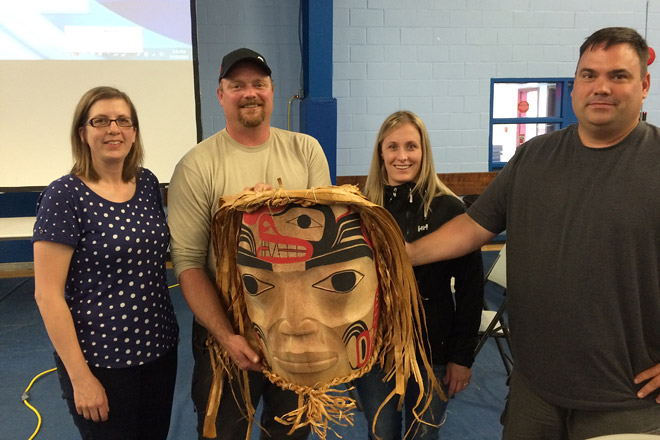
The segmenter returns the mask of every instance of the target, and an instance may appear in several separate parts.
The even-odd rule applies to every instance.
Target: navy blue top
[[[67,175],[51,183],[42,193],[37,203],[37,218],[34,229],[33,241],[48,241],[64,244],[74,248],[65,286],[65,298],[71,312],[83,355],[91,367],[118,368],[141,365],[161,357],[177,344],[178,328],[167,285],[165,257],[169,242],[169,234],[157,179],[149,170],[143,169],[138,176],[134,196],[127,202],[117,203],[106,200],[94,192],[75,175]]]

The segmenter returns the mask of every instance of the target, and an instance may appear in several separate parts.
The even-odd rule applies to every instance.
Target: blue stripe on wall
[[[300,105],[300,130],[314,137],[320,142],[328,161],[332,182],[336,184],[337,128],[337,104],[336,99],[332,97],[332,69],[333,55],[332,51],[333,33],[333,0],[313,0],[313,8],[311,0],[302,0],[303,28],[303,57],[302,55],[304,96]]]

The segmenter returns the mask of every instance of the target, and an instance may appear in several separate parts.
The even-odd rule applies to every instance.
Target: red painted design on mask
[[[262,260],[270,263],[283,264],[288,264],[302,262],[309,260],[313,253],[313,249],[312,245],[309,241],[290,236],[284,236],[279,233],[271,215],[266,213],[262,213],[257,220],[258,224],[259,237],[262,241],[261,245],[257,249],[257,257]]]

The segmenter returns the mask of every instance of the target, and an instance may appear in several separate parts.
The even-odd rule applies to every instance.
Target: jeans
[[[502,419],[504,423],[503,440],[578,440],[607,435],[631,433],[646,434],[660,434],[660,405],[654,402],[649,406],[638,409],[600,410],[581,410],[571,409],[552,404],[544,400],[532,391],[521,377],[516,374],[515,367],[510,380],[510,389]]]
[[[448,402],[444,401],[435,393],[429,407],[422,415],[422,420],[430,424],[417,422],[412,412],[420,392],[417,384],[413,379],[409,379],[404,401],[405,425],[403,424],[402,413],[396,409],[400,398],[396,395],[379,413],[375,430],[376,435],[372,432],[373,422],[379,407],[388,395],[394,390],[395,384],[394,378],[383,384],[384,373],[376,364],[370,372],[353,381],[365,416],[367,420],[370,439],[397,440],[402,439],[402,428],[405,427],[404,434],[410,430],[412,436],[411,439],[420,440],[435,439],[439,438],[440,424],[444,423],[444,417]],[[449,388],[440,381],[446,375],[446,365],[433,365],[433,372],[439,382],[446,396]],[[425,384],[428,376],[425,370],[421,372]]]

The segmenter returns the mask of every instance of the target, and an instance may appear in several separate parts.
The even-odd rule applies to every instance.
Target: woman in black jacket
[[[384,121],[377,136],[370,170],[365,187],[364,195],[373,202],[382,205],[394,216],[407,242],[411,242],[433,231],[449,220],[465,211],[464,205],[453,192],[440,181],[435,172],[429,137],[425,125],[417,115],[408,111],[400,111],[392,114]],[[423,301],[426,319],[429,356],[432,362],[434,374],[439,380],[448,398],[469,386],[483,302],[483,274],[481,252],[477,251],[460,258],[414,267],[418,285]],[[394,399],[381,408],[374,428],[374,420],[381,404],[394,388],[393,381],[383,383],[384,376],[377,364],[368,375],[354,381],[370,430],[370,438],[389,439],[401,439],[402,418],[405,422],[405,430],[408,438],[421,439],[439,438],[439,425],[443,422],[447,403],[435,395],[430,407],[422,416],[424,423],[415,422],[413,411],[419,392],[414,383],[409,384],[404,405],[405,417],[397,409],[398,400]]]

